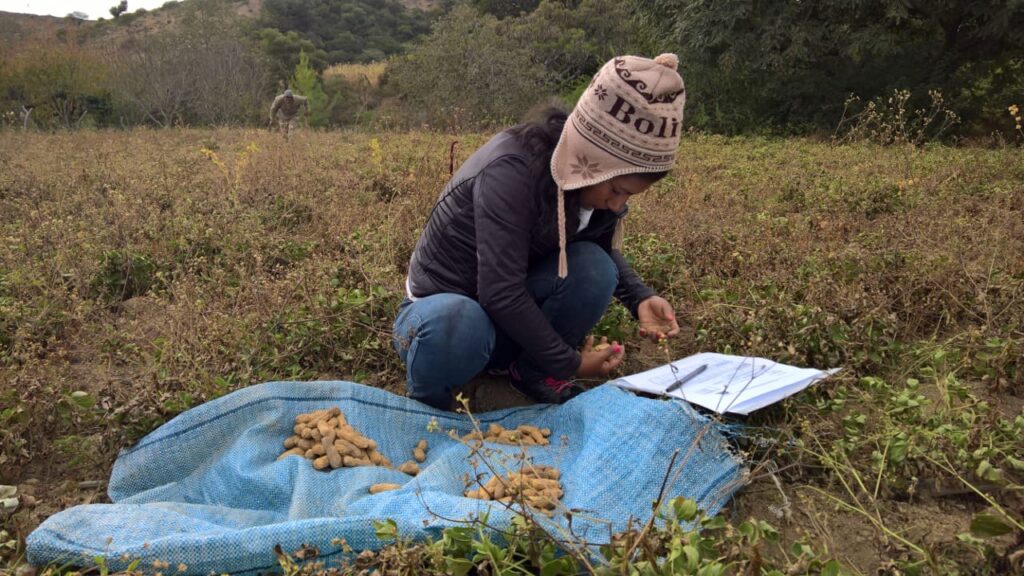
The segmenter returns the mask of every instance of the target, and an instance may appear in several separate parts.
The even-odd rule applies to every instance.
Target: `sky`
[[[92,21],[99,17],[110,18],[109,9],[118,4],[121,0],[0,0],[0,10],[4,11],[63,17],[72,12],[78,11],[86,13]],[[128,0],[128,12],[139,8],[152,9],[162,6],[168,0]]]

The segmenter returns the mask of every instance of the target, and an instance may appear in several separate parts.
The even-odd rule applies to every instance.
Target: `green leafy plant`
[[[98,269],[93,277],[91,285],[95,294],[110,303],[116,303],[146,294],[162,284],[161,269],[148,255],[139,252],[122,250],[108,250],[103,253]]]

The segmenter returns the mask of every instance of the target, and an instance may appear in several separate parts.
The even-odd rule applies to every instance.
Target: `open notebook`
[[[839,368],[824,370],[794,367],[763,358],[737,356],[714,353],[700,353],[647,371],[613,380],[612,384],[628,389],[682,399],[719,413],[732,413],[744,415],[799,392],[811,384],[838,372]],[[667,389],[676,381],[702,366],[707,365],[706,369],[674,391],[666,393]]]

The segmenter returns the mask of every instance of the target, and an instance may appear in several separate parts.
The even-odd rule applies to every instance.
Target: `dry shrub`
[[[402,297],[406,263],[435,199],[449,177],[450,138],[431,133],[386,134],[302,133],[287,143],[265,132],[245,130],[141,130],[120,133],[8,134],[0,141],[0,468],[6,482],[38,474],[64,447],[53,439],[91,438],[87,458],[61,474],[103,476],[119,448],[183,409],[244,386],[272,379],[329,377],[353,379],[402,392],[405,376],[389,341],[394,312]],[[674,175],[631,202],[626,249],[637,270],[677,306],[697,338],[670,351],[677,358],[700,349],[759,355],[821,367],[844,365],[852,375],[907,374],[916,369],[904,353],[922,342],[939,342],[958,362],[959,377],[1018,398],[1024,393],[1020,355],[1024,340],[1024,167],[1017,150],[930,148],[899,156],[865,143],[839,147],[806,141],[687,137]],[[111,254],[144,256],[151,283],[126,277]],[[459,135],[455,166],[482,143],[487,135]],[[384,172],[398,192],[383,199],[367,182]],[[633,354],[628,369],[642,370],[664,360],[664,355]],[[622,330],[622,312],[617,308],[603,325]],[[810,400],[831,394],[822,388],[808,393]],[[637,337],[628,334],[627,346],[639,349]]]

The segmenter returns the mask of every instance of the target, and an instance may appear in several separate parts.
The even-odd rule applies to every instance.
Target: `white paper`
[[[824,370],[794,367],[763,358],[736,356],[713,353],[701,353],[637,374],[617,379],[611,383],[624,388],[682,399],[719,413],[732,413],[744,415],[801,391],[811,384],[838,372],[839,368]],[[666,394],[666,389],[678,379],[682,378],[703,365],[708,365],[705,370],[676,390]]]

